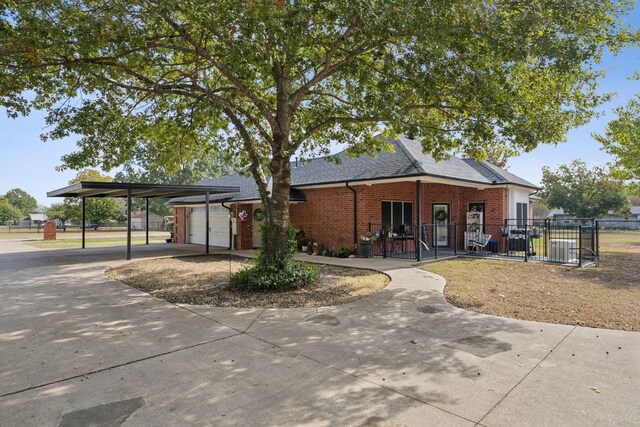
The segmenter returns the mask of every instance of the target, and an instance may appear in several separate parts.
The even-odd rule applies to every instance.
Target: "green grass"
[[[40,241],[28,242],[27,244],[35,248],[46,249],[69,248],[81,248],[81,239],[59,239],[61,240]],[[107,238],[86,238],[86,247],[103,247],[126,246],[126,237],[111,237]],[[145,244],[145,237],[132,237],[132,245],[140,245]],[[160,237],[149,237],[149,243],[160,243],[165,242],[165,239]]]

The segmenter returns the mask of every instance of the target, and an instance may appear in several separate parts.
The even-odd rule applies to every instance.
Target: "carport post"
[[[205,243],[206,251],[205,249],[206,254],[210,254],[209,245],[209,229],[210,225],[209,216],[209,203],[210,195],[208,191],[206,192],[205,201],[205,231],[206,229]]]
[[[129,260],[131,259],[131,217],[132,203],[132,199],[131,195],[132,195],[131,189],[127,189],[127,255],[126,259]]]
[[[146,241],[146,245],[150,244],[149,243],[149,199],[147,196],[145,199],[145,219]]]
[[[82,226],[81,230],[82,242],[82,249],[85,249],[85,230],[86,216],[86,212],[85,197],[81,197],[82,212],[82,216],[81,214],[82,220]]]
[[[422,215],[422,188],[421,181],[417,179],[416,184],[416,198],[417,210],[416,214],[417,218],[416,223],[414,230],[414,237],[416,240],[414,246],[416,249],[416,259],[419,263],[422,259],[422,250],[421,243],[423,238],[422,233],[421,221]]]

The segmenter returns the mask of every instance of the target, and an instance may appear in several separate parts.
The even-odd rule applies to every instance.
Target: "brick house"
[[[529,197],[539,187],[490,163],[454,157],[438,162],[422,152],[419,141],[402,136],[389,142],[394,146],[395,152],[379,152],[376,157],[364,156],[352,159],[343,153],[336,154],[339,162],[329,162],[322,158],[292,165],[292,182],[290,214],[292,225],[305,231],[306,237],[328,246],[353,248],[359,237],[367,232],[411,235],[416,224],[435,224],[431,234],[424,227],[424,238],[428,245],[450,247],[455,244],[463,245],[450,225],[466,226],[468,211],[482,212],[485,224],[502,224],[508,218],[526,220],[531,217]],[[206,180],[200,184],[241,187],[239,193],[212,195],[210,201],[210,245],[238,249],[251,249],[261,244],[258,224],[261,219],[261,208],[257,187],[252,178],[236,173],[221,178]],[[173,199],[169,203],[174,209],[174,230],[177,242],[204,244],[204,196]]]

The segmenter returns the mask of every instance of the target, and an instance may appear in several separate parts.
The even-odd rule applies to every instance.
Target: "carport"
[[[84,181],[46,193],[48,197],[74,197],[82,199],[82,248],[85,248],[86,219],[85,215],[86,209],[85,199],[91,197],[104,197],[127,198],[127,260],[131,260],[131,225],[132,197],[145,198],[145,224],[146,244],[149,245],[149,198],[169,198],[205,195],[206,229],[205,236],[205,252],[209,254],[209,200],[211,194],[235,193],[240,191],[238,187],[224,186],[189,185],[177,185],[134,183],[96,182]]]

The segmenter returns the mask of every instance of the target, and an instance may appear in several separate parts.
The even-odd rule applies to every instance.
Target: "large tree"
[[[640,186],[640,95],[636,95],[634,99],[630,100],[626,106],[618,107],[615,111],[617,118],[608,123],[604,135],[595,134],[594,137],[601,143],[606,151],[616,157],[617,162],[617,166],[621,168],[621,172],[625,173],[627,178],[635,181],[636,187]]]
[[[37,210],[38,206],[37,200],[32,196],[22,189],[18,188],[15,188],[8,191],[4,196],[7,201],[21,212],[23,217],[35,212]]]
[[[124,221],[126,217],[125,214],[125,207],[122,199],[108,198],[92,198],[90,197],[85,199],[86,206],[85,207],[86,221],[93,223],[102,223],[112,221]],[[54,212],[60,219],[72,221],[76,223],[81,223],[82,219],[82,208],[80,199],[73,197],[66,197],[63,202],[65,209],[61,210],[57,205]],[[70,185],[83,181],[100,182],[112,182],[113,178],[96,170],[89,169],[79,171],[73,179],[69,181]]]
[[[354,156],[390,147],[375,134],[382,128],[387,134],[410,133],[421,139],[424,151],[442,157],[453,149],[483,159],[488,150],[504,149],[531,150],[539,143],[561,143],[570,128],[587,123],[595,107],[608,98],[596,95],[597,65],[605,49],[616,50],[627,35],[620,28],[619,16],[629,10],[631,1],[531,1],[455,0],[448,1],[400,0],[391,1],[351,0],[304,1],[264,0],[176,1],[53,0],[45,2],[3,2],[0,29],[0,101],[11,115],[28,113],[31,107],[49,109],[48,121],[54,127],[44,138],[61,138],[73,132],[82,135],[77,152],[64,156],[64,167],[102,166],[106,171],[127,161],[138,148],[147,151],[162,164],[174,166],[209,149],[220,151],[246,165],[257,183],[265,215],[264,261],[272,267],[287,260],[291,158],[296,152],[304,156],[327,152],[332,140],[343,144]]]
[[[126,163],[120,172],[115,175],[114,180],[121,182],[158,183],[169,184],[194,184],[205,179],[220,177],[232,171],[233,164],[226,160],[217,152],[210,151],[203,153],[197,158],[185,161],[174,171],[148,157],[145,152],[140,152],[135,155],[133,160]],[[154,198],[149,201],[149,211],[164,216],[171,215],[171,209],[166,205],[167,199],[161,198]],[[143,199],[133,199],[133,209],[142,210],[146,207]]]
[[[546,205],[550,208],[561,208],[567,214],[580,218],[597,218],[605,215],[610,211],[622,213],[628,209],[628,200],[624,187],[624,182],[604,168],[600,167],[590,167],[584,161],[574,160],[571,164],[559,166],[557,170],[553,172],[549,167],[544,167],[542,181],[543,190],[541,196]]]

